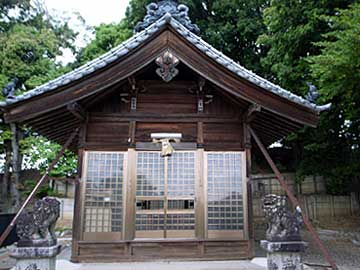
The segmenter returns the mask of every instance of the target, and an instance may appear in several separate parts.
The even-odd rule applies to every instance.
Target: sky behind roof
[[[86,25],[94,27],[103,23],[109,24],[114,22],[118,24],[125,16],[125,12],[130,0],[103,0],[99,1],[91,0],[44,0],[46,6],[50,13],[53,11],[58,14],[63,14],[72,18],[77,17],[70,14],[77,12],[85,19]],[[75,42],[75,45],[80,48],[85,47],[94,36],[90,31],[82,26],[79,26],[76,19],[68,21],[71,27],[80,34]],[[57,58],[58,61],[65,65],[76,60],[70,49],[62,49],[63,55]]]
[[[130,0],[103,0],[99,1],[93,0],[45,0],[46,5],[49,10],[54,9],[63,12],[69,12],[78,11],[83,17],[86,21],[88,25],[95,26],[104,23],[119,22],[125,15],[126,8]]]

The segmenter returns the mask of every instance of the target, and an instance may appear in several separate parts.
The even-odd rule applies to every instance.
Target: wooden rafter
[[[87,113],[85,109],[77,102],[73,102],[67,105],[67,110],[74,116],[79,120],[82,122],[86,122],[87,120]]]
[[[259,113],[261,112],[262,108],[261,106],[255,103],[255,104],[250,105],[247,111],[245,116],[245,120],[247,123],[251,123],[255,118],[258,114]]]

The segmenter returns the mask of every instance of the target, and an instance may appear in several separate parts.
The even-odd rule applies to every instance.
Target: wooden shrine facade
[[[72,261],[128,261],[160,258],[195,259],[232,259],[249,258],[253,256],[253,235],[252,231],[250,179],[251,155],[250,125],[265,145],[270,145],[305,125],[316,126],[320,112],[323,108],[304,100],[252,73],[219,52],[197,36],[198,28],[189,21],[186,7],[170,0],[148,6],[149,14],[137,28],[138,34],[104,55],[61,77],[24,94],[0,104],[7,122],[27,125],[34,131],[64,146],[73,130],[80,130],[68,148],[77,153],[79,157],[74,216]],[[176,141],[170,141],[175,151],[173,155],[161,157],[161,142],[153,139],[152,134],[181,134]]]

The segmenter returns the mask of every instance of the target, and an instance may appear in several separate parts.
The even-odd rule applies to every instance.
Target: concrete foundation
[[[267,251],[267,270],[303,270],[302,255],[308,245],[306,242],[299,241],[289,242],[277,242],[261,241],[261,247]]]
[[[48,247],[18,247],[12,250],[10,254],[11,257],[16,259],[16,263],[15,270],[56,270],[56,257],[60,251],[60,245]]]

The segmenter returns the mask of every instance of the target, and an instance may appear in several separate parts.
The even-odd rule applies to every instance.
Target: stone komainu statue
[[[36,202],[32,212],[28,212],[24,213],[19,217],[16,228],[17,234],[20,239],[17,246],[51,246],[56,245],[57,241],[56,236],[54,231],[56,222],[59,217],[60,213],[60,202],[53,198],[47,197],[43,199]]]
[[[264,196],[262,201],[263,205],[263,209],[265,213],[266,218],[268,222],[268,227],[266,233],[266,237],[268,241],[273,242],[300,241],[301,241],[300,231],[300,227],[303,222],[300,208],[297,208],[293,214],[287,209],[286,204],[286,197],[282,196],[272,195],[273,194]]]

